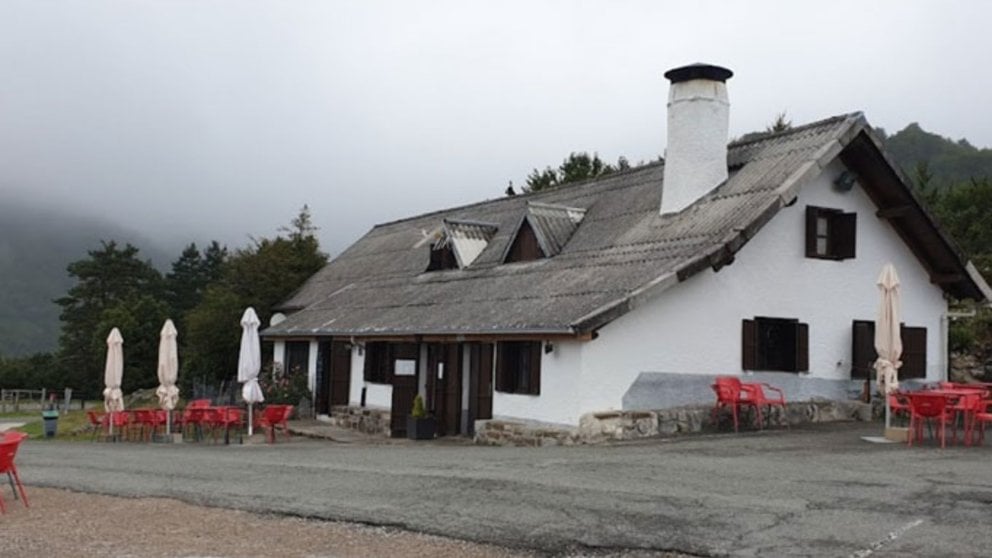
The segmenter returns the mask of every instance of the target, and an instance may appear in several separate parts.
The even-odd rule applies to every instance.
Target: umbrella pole
[[[114,432],[113,433],[114,419],[114,412],[110,410],[109,431],[109,437],[111,441],[113,440]]]
[[[891,427],[891,409],[889,403],[889,397],[885,395],[885,427],[887,431]]]
[[[249,402],[248,407],[248,434],[250,438],[253,434],[253,425],[252,412],[253,404]]]
[[[171,436],[171,410],[167,410],[167,436]]]

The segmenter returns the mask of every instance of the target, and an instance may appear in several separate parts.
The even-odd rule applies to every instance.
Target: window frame
[[[789,373],[804,373],[809,372],[809,325],[794,318],[785,318],[761,316],[742,320],[742,369],[748,371],[784,372]],[[770,366],[766,336],[762,334],[762,329],[766,331],[773,326],[779,327],[788,325],[794,327],[793,354],[790,359],[779,359],[793,362],[780,366]]]
[[[540,395],[542,348],[542,341],[499,341],[496,345],[495,391],[502,393],[524,395]]]
[[[837,260],[854,259],[856,255],[857,223],[857,212],[845,212],[839,209],[814,206],[806,206],[805,257],[814,259]],[[819,243],[822,239],[824,246],[822,252]],[[821,230],[821,222],[826,230]]]
[[[392,380],[393,364],[391,344],[387,342],[376,341],[365,343],[364,354],[363,379],[366,382],[380,384],[391,384]]]

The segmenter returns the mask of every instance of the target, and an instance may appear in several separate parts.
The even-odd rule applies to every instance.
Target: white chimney
[[[725,81],[733,75],[730,69],[704,64],[694,64],[670,70],[663,75],[671,81],[668,105],[668,135],[665,159],[663,188],[660,214],[679,212],[728,179],[727,160],[727,147],[729,128],[729,103]]]

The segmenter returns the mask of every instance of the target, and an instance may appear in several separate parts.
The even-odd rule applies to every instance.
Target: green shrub
[[[413,401],[413,408],[411,412],[411,416],[415,418],[425,418],[427,415],[424,403],[422,396],[418,394],[415,397]]]

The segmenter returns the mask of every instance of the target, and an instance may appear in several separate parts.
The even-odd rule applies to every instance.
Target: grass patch
[[[44,438],[44,424],[40,412],[34,415],[25,415],[21,413],[11,417],[4,416],[3,419],[19,422],[27,422],[24,426],[16,429],[29,434],[31,440],[91,440],[91,433],[85,428],[89,422],[85,411],[75,410],[61,414],[58,420],[55,438]]]

